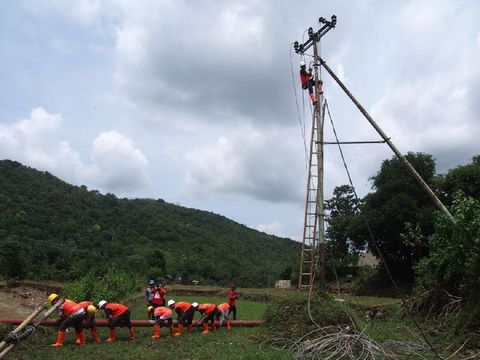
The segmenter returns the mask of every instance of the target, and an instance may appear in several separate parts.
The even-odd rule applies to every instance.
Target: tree
[[[333,197],[325,202],[325,208],[329,213],[327,220],[328,227],[326,231],[327,243],[327,255],[334,264],[337,269],[344,267],[348,267],[356,262],[357,258],[356,254],[360,249],[355,242],[351,240],[350,233],[350,225],[357,211],[359,205],[355,196],[353,188],[348,185],[343,185],[335,188],[333,192]]]
[[[449,170],[446,174],[437,176],[436,185],[442,196],[443,200],[445,200],[449,203],[451,203],[455,192],[461,190],[465,195],[480,199],[480,155],[473,156],[470,164],[463,165]]]
[[[8,238],[0,243],[0,273],[4,275],[8,278],[22,278],[25,274],[25,263],[24,259],[22,255],[23,249],[22,245],[16,240],[12,238]]]
[[[397,157],[383,161],[380,169],[376,176],[372,177],[374,191],[366,195],[361,206],[361,215],[366,217],[379,249],[372,240],[361,216],[357,215],[353,221],[350,228],[351,236],[359,241],[368,244],[369,249],[377,256],[381,252],[392,274],[398,279],[410,281],[414,279],[413,264],[426,254],[426,250],[420,246],[412,246],[410,242],[405,242],[401,236],[407,223],[411,224],[414,228],[419,229],[422,234],[426,236],[433,232],[433,213],[435,209],[427,195]],[[431,155],[420,153],[410,153],[406,157],[428,185],[432,185],[435,173],[435,162]]]

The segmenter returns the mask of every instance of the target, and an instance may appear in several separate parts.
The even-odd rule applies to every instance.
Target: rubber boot
[[[57,334],[57,339],[55,343],[50,345],[53,347],[58,347],[63,346],[64,339],[65,335],[65,332],[63,331],[58,331]]]
[[[318,92],[321,96],[323,93],[323,82],[320,81],[317,85]]]
[[[214,321],[212,322],[211,323],[212,332],[216,331],[216,326]]]
[[[101,338],[99,336],[96,328],[94,327],[92,327],[91,330],[91,334],[95,342],[101,342]]]
[[[152,339],[156,339],[160,338],[160,332],[161,330],[160,325],[156,324],[153,327],[153,335],[151,337]]]
[[[79,345],[85,345],[86,343],[86,335],[84,331],[82,330],[80,333],[76,334],[76,344]]]
[[[110,329],[109,339],[108,337],[105,341],[108,342],[114,342],[116,339],[116,329],[114,328],[112,329]]]
[[[226,323],[227,331],[230,331],[231,327],[231,323],[230,320],[227,320]]]
[[[317,101],[316,97],[314,93],[310,93],[309,95],[311,99],[313,105],[316,105]]]
[[[192,332],[193,324],[192,326],[191,324],[187,326],[187,334],[191,334]]]
[[[133,340],[131,341],[135,340],[135,333],[134,328],[133,326],[129,328],[130,338],[130,340]]]
[[[183,332],[183,325],[179,324],[178,327],[177,332],[173,335],[176,336],[181,336]]]
[[[202,334],[207,334],[209,333],[208,324],[209,323],[205,323],[203,324],[204,332],[203,330]]]
[[[170,336],[174,336],[174,329],[173,325],[170,325],[169,328],[170,332]]]

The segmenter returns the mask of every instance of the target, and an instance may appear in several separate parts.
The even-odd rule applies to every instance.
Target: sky
[[[308,95],[300,89],[298,75],[300,56],[291,51],[292,42],[305,40],[307,27],[319,28],[318,17],[338,16],[338,25],[321,40],[321,55],[402,152],[417,151],[434,155],[439,173],[468,162],[479,152],[480,116],[480,21],[480,2],[473,0],[357,0],[299,1],[275,0],[190,0],[2,0],[0,4],[0,159],[10,159],[52,174],[69,183],[129,198],[160,198],[174,204],[215,212],[260,231],[302,240],[306,185],[305,141],[309,142],[311,116]],[[379,140],[379,136],[324,70],[324,90],[340,141]],[[382,161],[394,155],[386,145],[346,145],[343,150],[358,194],[363,195],[372,189],[369,178],[375,175]],[[346,184],[348,180],[336,147],[325,147],[325,199],[330,197],[335,186]],[[327,120],[325,140],[335,139]],[[301,133],[306,128],[307,140]]]

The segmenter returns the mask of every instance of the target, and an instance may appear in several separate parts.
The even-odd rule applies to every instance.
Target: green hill
[[[2,160],[0,164],[0,275],[32,279],[73,280],[91,271],[100,276],[112,266],[143,276],[158,276],[162,275],[181,276],[185,282],[195,279],[202,282],[226,285],[235,281],[241,286],[264,286],[278,278],[285,269],[294,264],[293,260],[300,251],[300,244],[291,240],[265,234],[213,213],[170,204],[163,200],[141,199],[121,199],[111,194],[102,195],[97,190],[90,191],[84,186],[71,186],[47,172],[42,172],[8,160]]]

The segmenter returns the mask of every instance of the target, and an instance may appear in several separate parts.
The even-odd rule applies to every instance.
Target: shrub
[[[116,301],[123,298],[137,290],[137,286],[134,276],[127,273],[111,267],[104,276],[100,277],[91,272],[78,280],[65,286],[63,293],[65,297],[78,301],[82,301],[87,300],[95,302],[95,303],[103,299],[110,301]]]
[[[277,337],[294,338],[298,338],[315,329],[315,326],[309,316],[308,311],[308,293],[303,292],[301,293],[292,293],[277,297],[267,306],[264,317],[266,330],[271,335]],[[338,325],[342,326],[351,325],[353,320],[355,324],[355,315],[348,305],[338,302],[331,296],[321,297],[313,293],[310,306],[312,319],[321,326]]]

